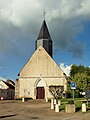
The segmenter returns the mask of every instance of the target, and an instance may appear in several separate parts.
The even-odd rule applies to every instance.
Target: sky
[[[34,52],[35,50],[35,40],[37,39],[43,20],[43,10],[45,9],[46,13],[45,18],[51,37],[53,41],[53,58],[60,67],[68,73],[70,70],[70,66],[73,64],[88,66],[90,66],[90,47],[89,49],[90,41],[90,6],[90,0],[47,0],[49,1],[43,0],[0,0],[0,77],[1,77],[14,80],[19,76],[17,76],[19,72],[24,65]]]

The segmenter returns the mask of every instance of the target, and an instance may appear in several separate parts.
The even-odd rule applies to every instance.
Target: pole
[[[74,99],[74,88],[73,90],[73,101]]]
[[[88,106],[88,97],[87,99],[87,108]]]

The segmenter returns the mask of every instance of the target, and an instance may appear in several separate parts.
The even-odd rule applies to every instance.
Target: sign
[[[76,89],[76,82],[71,82],[71,89]]]

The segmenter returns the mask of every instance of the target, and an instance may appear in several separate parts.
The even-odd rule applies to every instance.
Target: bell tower
[[[49,32],[45,19],[44,19],[39,33],[37,40],[35,42],[35,49],[37,49],[41,44],[42,48],[43,46],[44,48],[51,57],[53,57],[52,46],[53,43],[50,35]]]

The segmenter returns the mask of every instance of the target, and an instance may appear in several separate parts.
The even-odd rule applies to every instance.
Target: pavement
[[[47,103],[43,100],[32,100],[22,103],[24,102],[19,101],[11,100],[13,101],[9,100],[4,100],[6,101],[0,101],[0,120],[90,120],[90,111],[85,112],[87,113],[83,113],[80,111],[72,114],[70,113],[66,113],[63,111],[61,111],[57,113],[50,109],[50,103]]]

